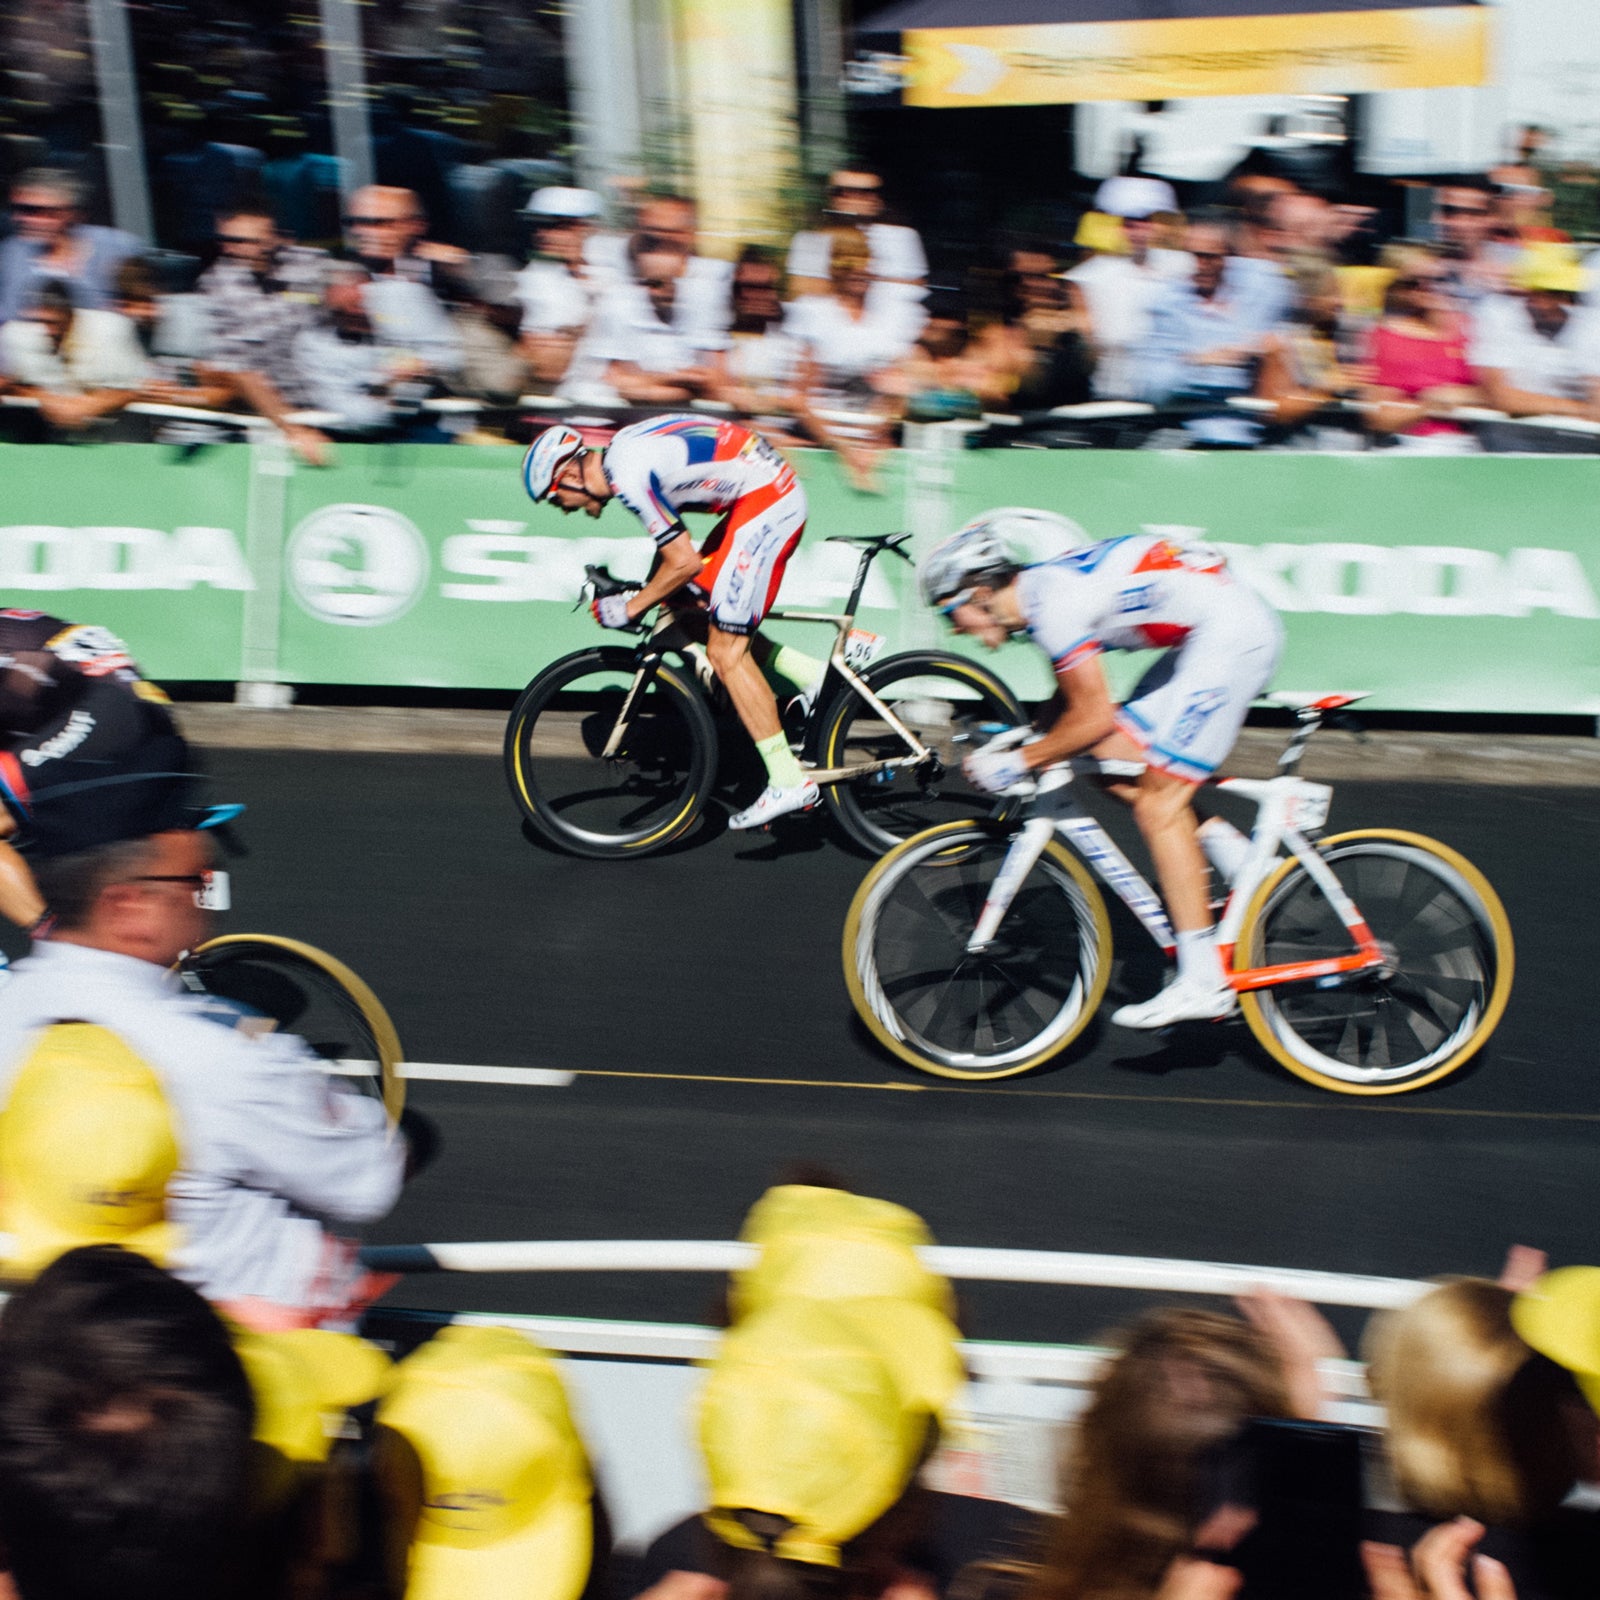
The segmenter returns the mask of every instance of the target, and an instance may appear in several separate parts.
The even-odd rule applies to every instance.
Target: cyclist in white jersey
[[[1178,974],[1155,998],[1114,1012],[1116,1023],[1141,1030],[1227,1016],[1237,1008],[1213,936],[1207,869],[1192,803],[1193,791],[1229,753],[1252,699],[1264,690],[1278,662],[1283,636],[1278,616],[1252,588],[1231,576],[1220,553],[1204,546],[1178,544],[1158,535],[1135,535],[1099,542],[1033,566],[1018,567],[992,528],[979,518],[929,553],[918,574],[922,595],[960,631],[996,649],[1014,634],[1028,634],[1051,659],[1065,705],[1042,738],[1015,749],[977,752],[964,763],[969,779],[989,792],[1002,793],[1032,771],[1081,753],[1145,763],[1138,781],[1107,784],[1130,805],[1152,857],[1177,940]],[[1122,706],[1114,705],[1098,656],[1114,650],[1164,650]]]
[[[768,786],[753,804],[729,819],[732,830],[763,826],[778,816],[817,805],[820,789],[800,767],[783,733],[775,697],[760,667],[763,662],[803,687],[821,672],[822,664],[762,638],[755,632],[775,600],[787,561],[801,539],[808,509],[805,494],[788,462],[762,437],[739,424],[691,415],[668,415],[620,429],[603,453],[588,448],[577,432],[561,425],[545,430],[524,459],[524,485],[536,502],[547,498],[566,514],[579,510],[597,518],[614,497],[638,517],[657,545],[656,563],[642,588],[597,598],[590,609],[604,628],[626,628],[657,604],[684,593],[707,618],[707,655],[767,768]],[[680,514],[687,509],[724,514],[698,552]]]

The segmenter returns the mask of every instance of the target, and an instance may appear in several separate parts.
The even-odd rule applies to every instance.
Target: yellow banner
[[[1459,6],[1193,19],[910,30],[902,36],[910,60],[904,103],[922,107],[986,106],[1311,93],[1353,94],[1403,88],[1479,85],[1487,79],[1489,7]]]

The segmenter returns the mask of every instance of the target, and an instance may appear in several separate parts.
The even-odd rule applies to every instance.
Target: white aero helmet
[[[997,574],[1010,568],[1045,561],[1093,542],[1082,527],[1066,516],[1033,508],[1005,507],[990,511],[968,522],[934,548],[920,563],[918,578],[921,595],[927,605],[948,605],[988,574]]]
[[[525,490],[534,502],[541,501],[550,491],[556,474],[567,462],[586,448],[581,435],[573,429],[561,423],[548,428],[533,441],[523,458],[522,473]]]

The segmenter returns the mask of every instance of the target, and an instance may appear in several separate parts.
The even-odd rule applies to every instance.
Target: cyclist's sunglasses
[[[955,612],[963,606],[971,602],[975,591],[969,587],[952,596],[940,604],[938,608],[941,615],[948,620],[953,620]]]
[[[192,874],[154,875],[140,875],[128,881],[143,883],[176,883],[191,886],[194,902],[199,909],[211,911],[225,911],[231,908],[230,881],[228,871],[217,869]]]

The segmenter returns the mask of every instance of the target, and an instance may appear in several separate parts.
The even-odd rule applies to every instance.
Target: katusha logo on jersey
[[[287,555],[289,585],[296,600],[311,616],[330,623],[354,626],[372,626],[390,623],[406,613],[421,595],[428,581],[430,564],[427,544],[414,522],[390,508],[346,502],[321,508],[304,518],[290,534]]]

